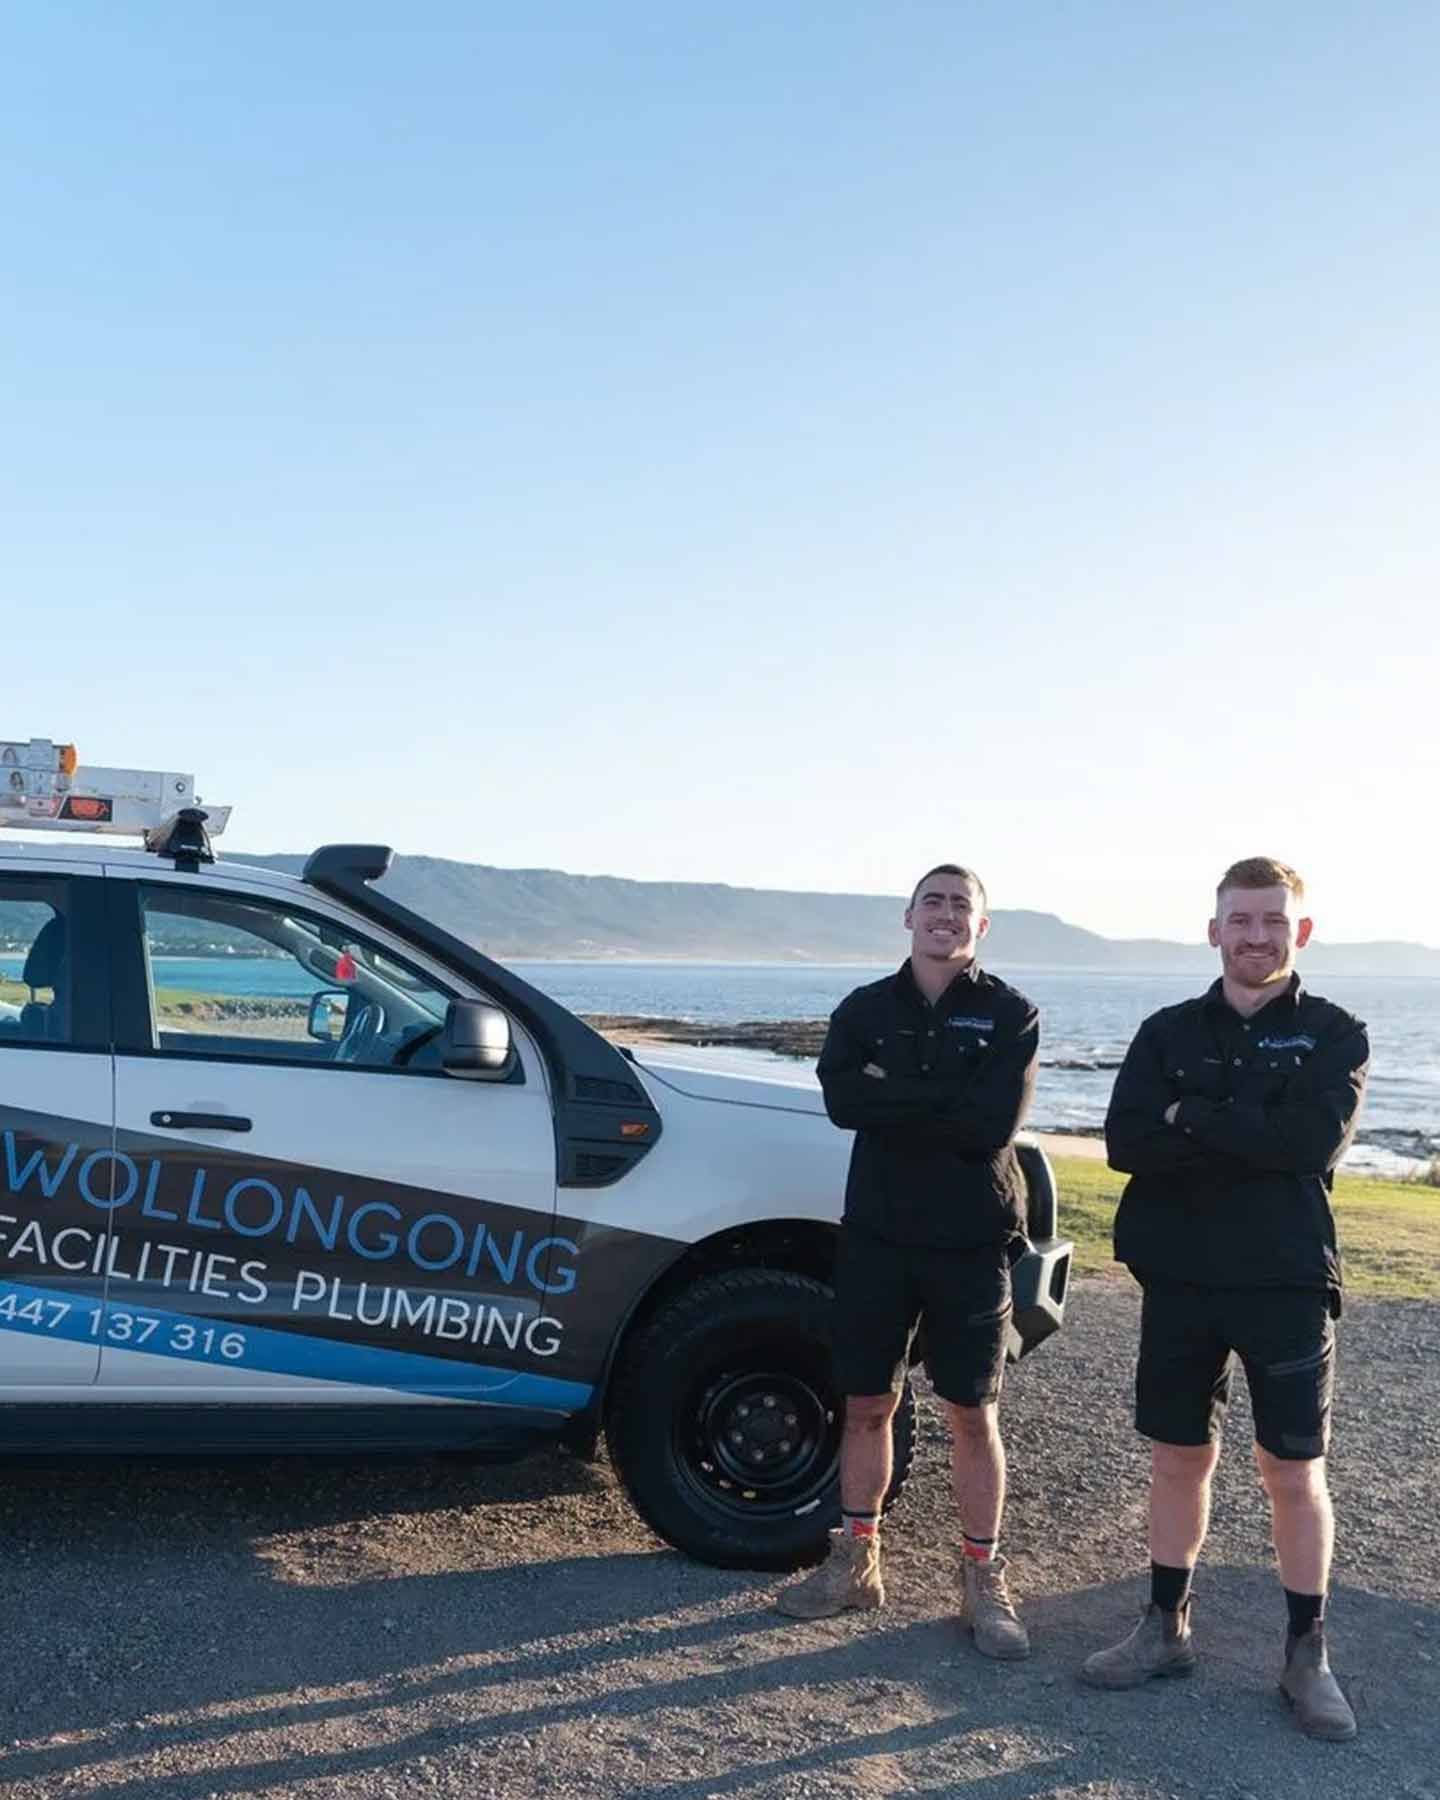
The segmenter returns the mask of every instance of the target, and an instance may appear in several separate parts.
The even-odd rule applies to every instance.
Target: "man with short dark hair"
[[[1335,1740],[1355,1735],[1355,1718],[1329,1668],[1323,1621],[1333,1542],[1333,1520],[1325,1475],[1341,1277],[1330,1198],[1333,1172],[1353,1137],[1370,1057],[1365,1025],[1343,1010],[1304,991],[1294,971],[1295,955],[1312,934],[1297,873],[1271,858],[1253,858],[1233,865],[1221,879],[1208,940],[1221,953],[1222,975],[1204,996],[1164,1009],[1143,1022],[1117,1077],[1105,1127],[1110,1165],[1130,1175],[1115,1221],[1115,1251],[1144,1287],[1136,1392],[1136,1428],[1152,1440],[1150,1605],[1123,1641],[1088,1658],[1081,1673],[1093,1685],[1117,1689],[1192,1669],[1190,1581],[1204,1538],[1233,1355],[1245,1365],[1252,1400],[1259,1472],[1268,1496],[1289,1621],[1280,1686],[1305,1733]]]
[[[841,1453],[842,1527],[822,1568],[781,1591],[776,1606],[791,1617],[814,1618],[883,1605],[879,1520],[892,1473],[891,1427],[917,1329],[923,1325],[926,1366],[951,1428],[953,1485],[962,1520],[962,1606],[981,1652],[1004,1660],[1028,1655],[1028,1639],[1008,1593],[1005,1558],[997,1552],[1006,1472],[997,1411],[1011,1308],[1010,1259],[1024,1229],[1024,1184],[1012,1143],[1033,1091],[1038,1041],[1037,1010],[1023,995],[978,967],[975,947],[989,928],[984,885],[958,864],[943,864],[923,876],[904,915],[912,950],[897,974],[856,990],[835,1010],[817,1068],[831,1121],[855,1132],[836,1270],[834,1341],[838,1384],[846,1397]]]

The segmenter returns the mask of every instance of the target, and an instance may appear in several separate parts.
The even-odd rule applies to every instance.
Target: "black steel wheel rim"
[[[712,1505],[745,1519],[795,1513],[818,1499],[837,1473],[841,1421],[839,1403],[828,1380],[816,1370],[775,1368],[779,1356],[759,1360],[731,1358],[697,1375],[677,1420],[674,1447],[677,1465],[684,1479]]]

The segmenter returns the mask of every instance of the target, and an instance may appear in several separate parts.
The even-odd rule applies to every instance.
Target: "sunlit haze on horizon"
[[[999,908],[1041,909],[1107,935],[1202,939],[1217,874],[1237,856],[1275,854],[1303,871],[1320,941],[1396,938],[1440,945],[1436,594],[1440,138],[1432,108],[1440,13],[1423,4],[1037,8],[460,4],[120,8],[83,4],[11,16],[0,140],[8,328],[0,359],[8,427],[0,490],[9,680],[0,737],[73,739],[84,763],[193,770],[205,798],[235,803],[230,854],[359,839],[483,864],[832,892],[899,893],[936,860],[975,865]]]

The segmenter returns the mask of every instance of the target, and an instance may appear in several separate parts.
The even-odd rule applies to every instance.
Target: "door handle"
[[[219,1131],[248,1132],[253,1128],[251,1118],[236,1115],[198,1112],[184,1112],[163,1110],[151,1112],[150,1119],[152,1125],[168,1129],[189,1129]]]

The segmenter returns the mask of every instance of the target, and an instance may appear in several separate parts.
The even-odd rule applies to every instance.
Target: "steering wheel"
[[[402,1034],[391,1060],[394,1067],[406,1067],[417,1053],[427,1046],[433,1045],[443,1029],[443,1024],[438,1023],[431,1025],[407,1028],[407,1032]]]
[[[337,1045],[334,1060],[336,1064],[350,1064],[368,1061],[382,1034],[384,1022],[383,1010],[378,1003],[355,994],[344,1033]]]

